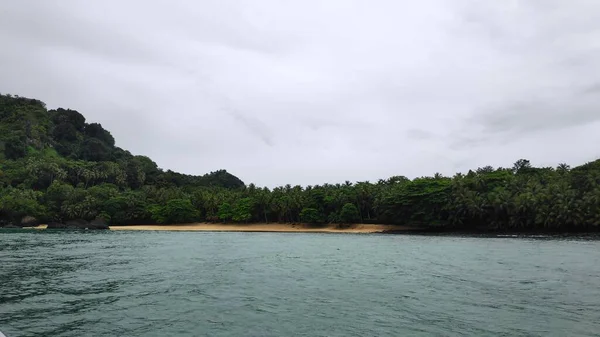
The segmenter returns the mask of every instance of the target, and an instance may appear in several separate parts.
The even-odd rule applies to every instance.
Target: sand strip
[[[168,225],[140,225],[118,226],[110,226],[110,230],[143,230],[166,231],[202,231],[225,232],[290,232],[313,233],[381,233],[387,231],[398,231],[411,230],[412,228],[404,226],[381,225],[373,224],[359,224],[353,225],[347,228],[340,228],[335,225],[329,225],[321,227],[313,227],[302,224],[280,224],[276,223],[262,224],[225,224],[203,223],[196,223],[192,224]]]

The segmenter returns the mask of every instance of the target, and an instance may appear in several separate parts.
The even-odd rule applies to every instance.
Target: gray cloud
[[[52,3],[38,0],[0,2],[0,91],[42,99],[50,108],[67,107],[81,111],[89,120],[101,123],[114,134],[118,146],[152,157],[162,167],[196,175],[224,167],[244,180],[262,185],[335,183],[347,180],[372,180],[394,175],[419,176],[441,172],[447,175],[484,165],[509,166],[518,158],[530,158],[534,164],[553,165],[562,161],[575,165],[599,156],[596,145],[600,139],[599,78],[600,70],[600,3],[593,0],[542,0],[484,2],[472,0],[406,2],[389,0],[277,1],[207,0],[198,3],[180,0],[87,1],[67,0]]]
[[[566,97],[557,96],[518,102],[501,106],[474,118],[474,122],[483,124],[484,131],[491,133],[500,132],[533,132],[576,127],[580,125],[586,125],[600,120],[600,95],[591,93],[573,94]],[[583,89],[587,92],[590,88]]]
[[[417,129],[410,129],[406,131],[407,136],[412,139],[417,140],[427,140],[433,138],[434,136],[433,134],[425,130]]]
[[[582,89],[581,93],[584,94],[596,95],[600,94],[600,83],[595,83],[593,84],[588,86]]]
[[[264,123],[258,119],[251,116],[245,116],[235,111],[230,111],[231,116],[232,116],[239,121],[244,125],[254,134],[264,142],[267,146],[273,146],[273,143],[269,135],[269,132]]]

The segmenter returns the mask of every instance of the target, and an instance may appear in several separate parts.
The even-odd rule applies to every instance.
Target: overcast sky
[[[419,176],[440,172],[447,175],[486,165],[510,167],[518,158],[529,158],[534,165],[554,166],[560,162],[577,165],[600,157],[600,0],[574,0],[486,1],[474,0],[310,0],[92,1],[70,0],[17,0],[0,2],[0,92],[41,99],[51,108],[63,107],[78,110],[91,122],[99,122],[115,136],[118,146],[152,158],[161,168],[200,175],[223,167],[246,182],[260,185],[311,184],[374,180],[394,175]]]

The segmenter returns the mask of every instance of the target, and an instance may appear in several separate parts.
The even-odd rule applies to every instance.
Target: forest
[[[143,224],[169,224],[199,222],[248,223],[265,222],[324,224],[376,223],[413,226],[430,230],[493,230],[516,231],[542,230],[559,231],[597,231],[600,227],[600,159],[572,168],[564,163],[553,167],[534,167],[527,159],[520,159],[506,167],[482,167],[449,177],[438,174],[410,179],[403,176],[396,176],[374,182],[365,181],[307,186],[282,186],[271,189],[247,184],[223,169],[200,176],[187,175],[159,168],[150,158],[133,154],[116,146],[113,136],[98,123],[89,123],[78,111],[63,108],[48,110],[42,101],[11,95],[0,95],[0,224],[21,224],[23,218],[35,218],[39,223],[77,219],[91,220],[100,218],[114,225]]]

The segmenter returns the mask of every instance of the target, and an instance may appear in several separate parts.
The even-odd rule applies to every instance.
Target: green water
[[[580,239],[557,239],[315,234],[163,232],[37,232],[24,231],[0,231],[0,330],[10,337],[31,336],[398,336],[600,336],[600,241]]]

